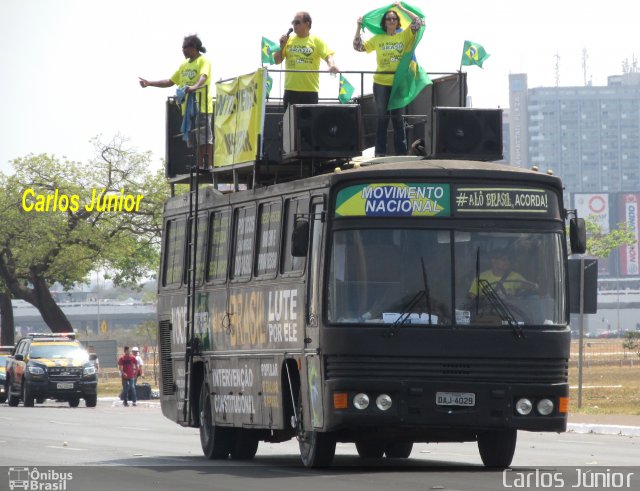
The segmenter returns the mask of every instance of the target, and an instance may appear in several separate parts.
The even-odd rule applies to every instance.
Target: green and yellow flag
[[[261,48],[261,64],[275,64],[275,60],[273,54],[281,49],[278,43],[275,43],[264,37],[262,37]]]
[[[403,108],[413,101],[424,88],[432,83],[427,73],[418,65],[415,55],[415,51],[422,37],[424,30],[423,25],[416,34],[414,42],[403,54],[395,74],[388,106],[389,110]],[[384,7],[373,10],[363,16],[362,27],[374,34],[380,34],[385,33],[381,26],[381,21],[385,13],[392,9],[398,15],[403,29],[407,29],[411,23],[411,19],[404,11],[397,8],[394,3]],[[425,16],[422,11],[418,8],[402,2],[403,7],[424,20]]]
[[[346,104],[350,102],[355,89],[347,80],[343,75],[340,75],[340,82],[338,99],[342,104]]]
[[[472,65],[476,65],[482,68],[483,63],[488,59],[490,55],[486,51],[480,44],[465,40],[463,50],[461,61],[461,65],[469,66]]]

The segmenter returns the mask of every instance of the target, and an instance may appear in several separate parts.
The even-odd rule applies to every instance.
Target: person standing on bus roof
[[[169,79],[152,81],[139,77],[139,83],[142,88],[151,87],[167,88],[176,85],[187,94],[193,94],[200,109],[195,113],[195,126],[197,133],[195,140],[198,144],[197,166],[201,168],[208,168],[212,165],[213,153],[213,137],[212,124],[213,102],[211,90],[211,63],[200,53],[206,53],[206,49],[197,35],[193,34],[185,37],[182,44],[182,52],[186,59]],[[187,110],[187,96],[181,106],[183,118]],[[188,145],[193,146],[192,138],[188,138]]]
[[[281,36],[279,41],[281,50],[274,53],[275,64],[280,64],[286,59],[286,70],[308,70],[315,71],[319,70],[321,58],[327,62],[329,72],[334,74],[340,72],[333,59],[334,53],[322,39],[310,33],[312,19],[308,12],[297,12],[291,24],[295,36],[290,37],[288,33]],[[283,100],[285,111],[290,104],[318,104],[319,73],[298,73],[286,72],[285,77],[285,88],[283,96]]]
[[[376,50],[377,66],[376,72],[395,72],[403,55],[413,44],[417,32],[424,23],[422,19],[403,7],[398,0],[394,5],[394,9],[387,11],[382,17],[380,26],[385,31],[363,42],[361,35],[363,16],[357,18],[357,28],[352,45],[356,51],[369,53]],[[403,109],[387,110],[395,73],[376,73],[373,78],[373,89],[377,118],[377,124],[375,150],[375,156],[387,156],[387,130],[390,118],[394,129],[394,149],[396,155],[407,155],[407,144],[403,118]],[[410,17],[412,21],[408,29],[402,30],[401,20],[395,8],[400,10]]]
[[[124,346],[124,353],[118,360],[118,367],[121,375],[122,385],[123,406],[127,407],[129,398],[132,402],[132,406],[136,406],[137,398],[136,394],[135,383],[138,367],[135,356],[131,355],[129,351],[129,346]]]

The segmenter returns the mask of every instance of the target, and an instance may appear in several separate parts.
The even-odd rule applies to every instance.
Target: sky
[[[357,18],[372,9],[386,6],[386,2],[368,0],[311,2],[307,0],[231,3],[195,0],[189,3],[150,0],[0,0],[0,92],[4,98],[0,110],[0,172],[12,173],[11,159],[41,152],[82,162],[92,158],[91,138],[100,135],[106,141],[117,135],[127,138],[130,149],[153,152],[153,166],[161,167],[165,152],[165,100],[175,89],[140,88],[137,76],[153,80],[169,78],[183,60],[181,49],[183,36],[197,32],[203,42],[212,65],[212,79],[216,81],[255,71],[260,65],[260,43],[262,35],[274,41],[287,30],[296,11],[308,10],[313,20],[312,33],[324,39],[335,52],[336,65],[343,70],[375,70],[375,55],[355,52],[351,47]],[[587,49],[587,78],[595,85],[606,85],[608,76],[621,73],[622,61],[637,56],[637,21],[640,7],[629,1],[613,0],[600,4],[571,0],[539,0],[527,3],[519,0],[441,1],[409,3],[424,10],[427,28],[416,54],[419,62],[428,73],[458,71],[465,39],[481,44],[491,56],[483,67],[462,67],[468,74],[468,92],[475,108],[508,108],[508,74],[528,73],[529,87],[556,86],[556,53],[559,57],[559,86],[583,86],[582,50]],[[321,76],[321,96],[334,97],[338,90],[338,78]]]

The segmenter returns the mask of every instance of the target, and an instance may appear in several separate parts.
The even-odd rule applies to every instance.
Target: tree
[[[607,233],[603,232],[601,227],[594,218],[590,216],[585,219],[587,230],[587,254],[597,257],[603,258],[607,257],[617,248],[626,245],[630,245],[636,242],[636,238],[630,226],[625,222],[619,223],[616,228]]]
[[[114,271],[113,281],[118,285],[132,285],[143,276],[156,271],[158,265],[163,203],[169,195],[169,188],[161,171],[149,172],[151,156],[149,152],[139,153],[125,147],[126,141],[119,136],[105,144],[97,137],[93,142],[97,156],[86,164],[69,161],[62,162],[54,156],[33,154],[12,161],[16,173],[9,176],[0,173],[0,184],[4,192],[0,199],[0,290],[5,289],[15,298],[23,299],[38,309],[44,320],[53,332],[70,332],[72,326],[51,295],[50,286],[56,281],[66,288],[86,280],[89,273],[100,267]]]

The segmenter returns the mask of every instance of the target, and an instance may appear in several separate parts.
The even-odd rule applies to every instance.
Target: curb
[[[567,426],[567,431],[582,434],[592,433],[596,434],[617,435],[635,437],[640,436],[640,427],[634,426],[612,425],[581,423],[569,423]]]

